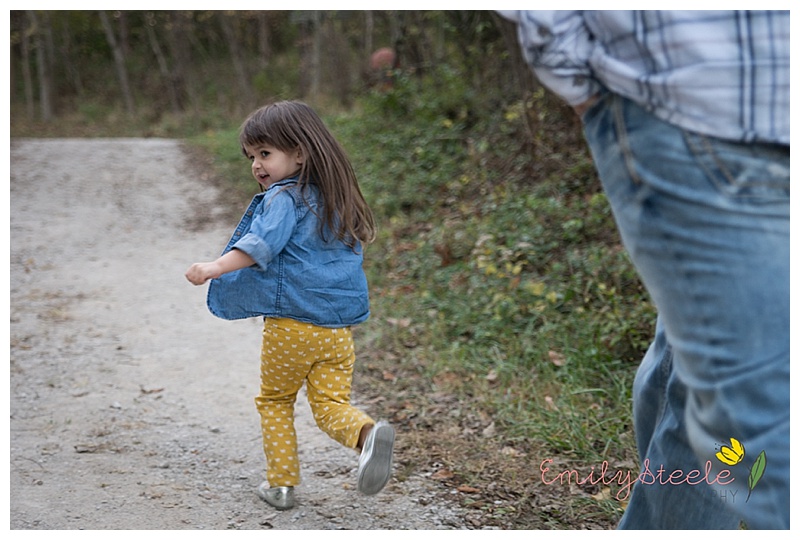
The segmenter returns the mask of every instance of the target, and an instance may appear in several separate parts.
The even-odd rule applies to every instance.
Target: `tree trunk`
[[[364,41],[364,47],[361,65],[362,73],[369,74],[370,66],[369,64],[371,55],[374,51],[374,42],[373,38],[374,28],[374,15],[373,11],[367,10],[365,14]]]
[[[311,72],[310,91],[310,98],[312,102],[318,102],[320,87],[320,53],[322,37],[321,18],[320,11],[313,11],[312,28]]]
[[[189,44],[189,29],[187,29],[186,18],[182,12],[167,12],[168,18],[166,36],[170,51],[173,83],[181,99],[184,95],[188,97],[189,107],[193,110],[197,109],[199,101],[198,93],[188,73],[187,66],[192,65],[192,54]],[[183,104],[182,109],[187,108]]]
[[[115,36],[113,28],[105,11],[99,11],[100,20],[106,35],[107,40],[112,50],[114,59],[115,67],[123,96],[127,113],[133,115],[135,111],[134,104],[128,78],[127,69],[125,65],[125,58],[121,47]]]
[[[247,109],[253,108],[255,102],[252,90],[244,63],[243,54],[234,26],[231,20],[231,16],[226,13],[220,13],[220,20],[223,33],[226,39],[237,79],[237,83],[241,93],[241,98],[238,104],[244,104]]]
[[[72,48],[72,37],[69,29],[66,23],[61,25],[60,48],[59,46],[60,56],[60,60],[64,67],[68,80],[74,88],[76,93],[79,98],[83,96],[84,90],[81,77],[71,54]]]
[[[118,26],[119,28],[119,46],[124,58],[128,58],[131,52],[130,48],[129,29],[127,13],[126,11],[117,11],[115,17],[119,22]]]
[[[38,18],[33,10],[29,10],[28,13],[34,29],[33,33],[36,51],[36,57],[37,73],[39,85],[39,100],[41,121],[47,122],[51,120],[53,116],[52,95],[52,76],[48,64],[43,30]]]
[[[270,41],[270,35],[269,18],[266,11],[259,11],[257,16],[258,32],[258,41],[259,63],[260,69],[265,69],[268,67],[271,54]]]
[[[33,89],[33,79],[31,71],[30,36],[35,30],[34,22],[29,15],[22,22],[21,43],[22,65],[24,91],[27,117],[29,121],[33,121],[35,114],[35,105]]]
[[[44,42],[47,62],[46,67],[49,74],[50,72],[51,92],[51,96],[54,92],[54,86],[56,78],[57,66],[55,56],[55,49],[52,24],[51,13],[45,10],[42,14],[42,31]]]
[[[339,103],[349,108],[352,104],[352,60],[351,49],[346,36],[346,32],[341,18],[334,18],[325,22],[322,34],[322,38],[325,45],[322,63],[323,78],[326,94],[335,93]]]
[[[160,73],[166,87],[171,107],[173,113],[179,113],[181,109],[178,96],[178,92],[176,88],[165,56],[161,48],[154,28],[156,23],[153,14],[149,13],[145,24],[146,30],[151,47],[156,58]]]

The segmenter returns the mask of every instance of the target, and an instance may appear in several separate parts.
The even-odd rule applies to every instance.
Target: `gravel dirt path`
[[[446,502],[435,482],[419,475],[393,481],[378,496],[366,497],[354,490],[357,455],[329,439],[314,424],[304,396],[297,404],[297,423],[303,479],[294,509],[280,513],[259,500],[254,490],[265,477],[258,418],[253,401],[258,388],[259,320],[225,321],[213,317],[205,307],[206,287],[193,287],[182,275],[192,261],[217,257],[234,225],[217,201],[218,191],[178,141],[150,139],[22,139],[11,141],[10,222],[10,527],[21,529],[465,529],[461,511]]]

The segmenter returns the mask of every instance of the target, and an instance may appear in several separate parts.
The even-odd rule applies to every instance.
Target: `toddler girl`
[[[262,190],[253,199],[222,254],[216,261],[195,263],[186,272],[187,279],[197,286],[210,280],[207,303],[212,314],[230,320],[251,317],[264,317],[261,357],[261,391],[255,402],[260,415],[268,479],[258,487],[259,497],[280,510],[294,506],[294,487],[301,482],[293,415],[297,392],[306,384],[308,400],[317,425],[337,442],[360,451],[357,478],[358,490],[370,496],[384,488],[391,474],[395,430],[386,422],[377,422],[350,404],[350,389],[355,359],[351,328],[369,317],[368,287],[363,268],[363,246],[375,240],[375,226],[372,214],[362,194],[349,158],[316,113],[304,103],[286,100],[257,109],[244,121],[240,133],[241,147]]]

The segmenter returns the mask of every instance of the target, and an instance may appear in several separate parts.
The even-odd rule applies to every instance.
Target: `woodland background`
[[[269,97],[289,95],[317,103],[324,101],[350,108],[367,87],[374,87],[385,75],[370,66],[371,53],[386,46],[396,51],[396,62],[388,67],[419,77],[457,68],[462,83],[471,85],[476,96],[496,96],[484,107],[491,107],[502,95],[506,98],[534,89],[534,83],[515,46],[514,27],[492,12],[458,11],[437,12],[403,11],[38,11],[11,11],[11,95],[14,111],[24,112],[28,120],[50,121],[68,113],[101,114],[108,106],[155,124],[170,115],[223,116],[241,117]],[[448,81],[440,76],[442,94],[449,94]]]

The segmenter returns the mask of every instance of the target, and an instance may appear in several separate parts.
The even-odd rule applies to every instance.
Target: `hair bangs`
[[[247,146],[267,145],[272,146],[282,151],[290,151],[298,146],[298,142],[292,133],[291,126],[276,107],[264,107],[252,113],[245,121],[240,128],[239,142],[243,149]]]

